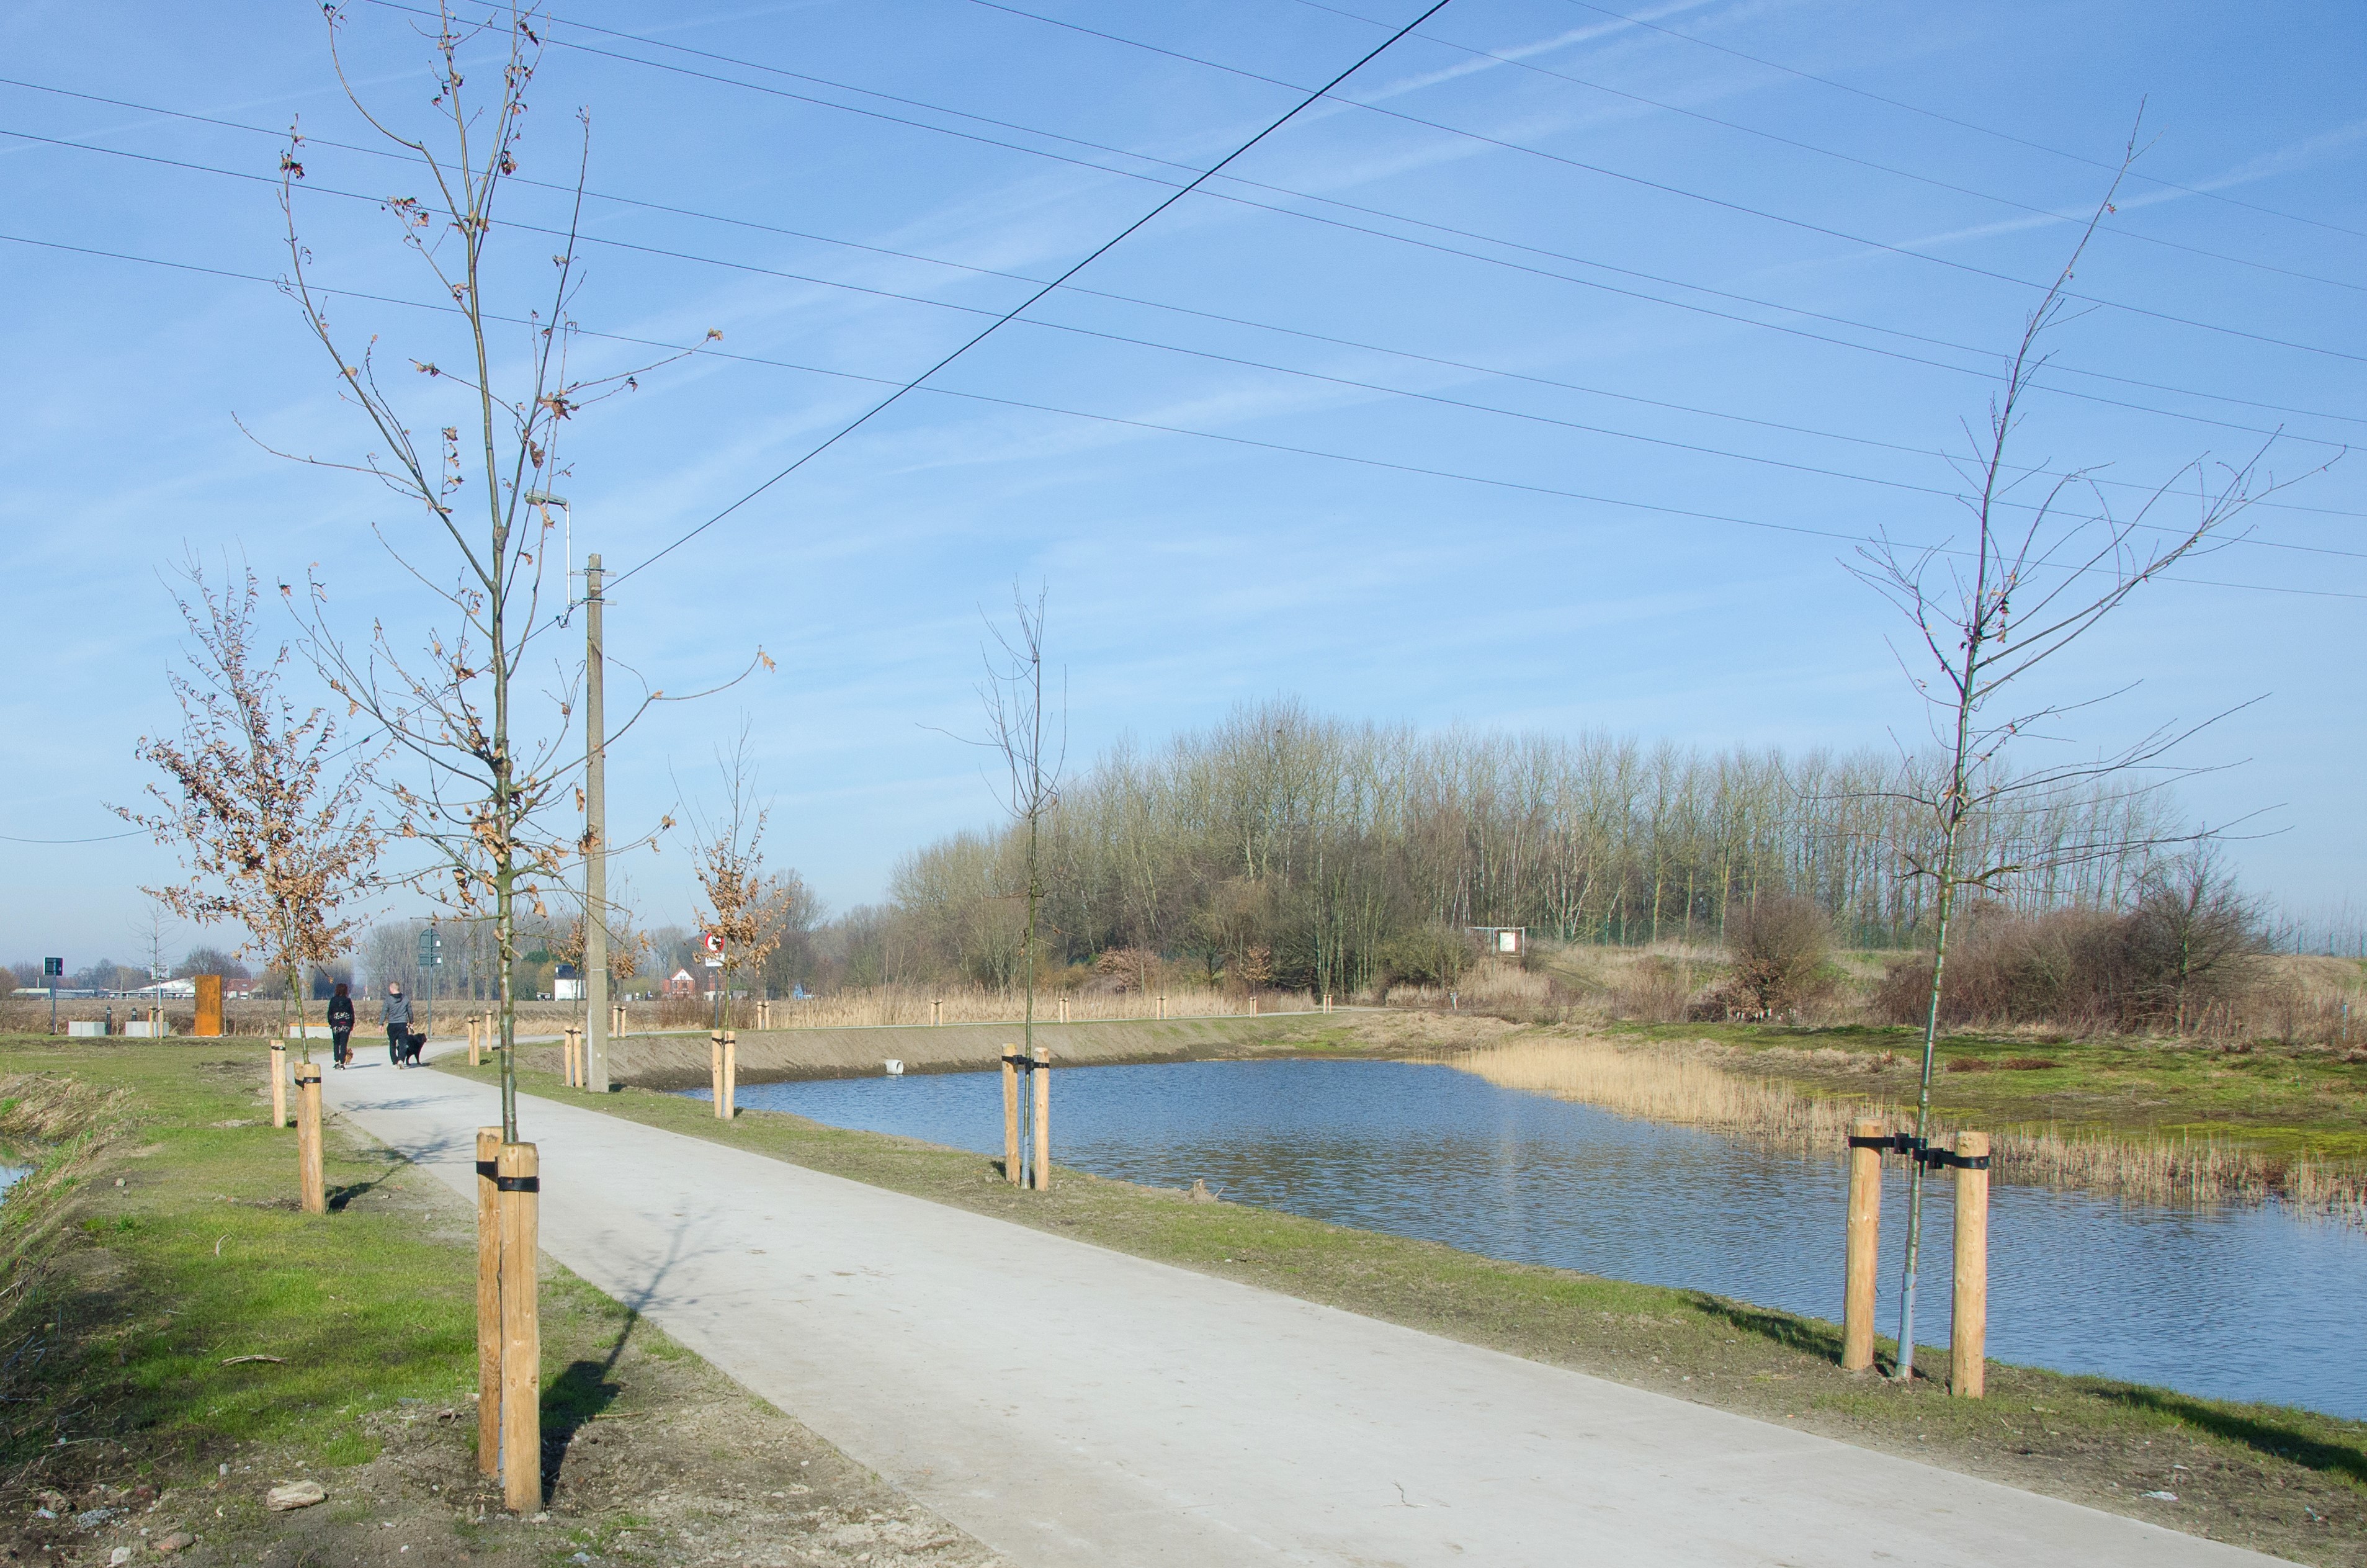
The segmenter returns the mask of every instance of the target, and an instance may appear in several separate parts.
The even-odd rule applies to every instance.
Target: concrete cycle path
[[[1028,1568],[1274,1564],[1659,1565],[1913,1563],[1915,1568],[2264,1564],[2275,1560],[2122,1517],[1035,1231],[548,1099],[521,1096],[520,1132],[540,1151],[542,1249],[940,1515]],[[379,1065],[327,1074],[326,1099],[353,1121],[473,1199],[474,1129],[499,1120],[495,1089],[437,1072]]]

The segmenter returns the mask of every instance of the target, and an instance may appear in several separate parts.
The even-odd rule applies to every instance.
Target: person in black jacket
[[[350,1058],[350,1038],[356,1020],[354,1005],[346,983],[340,982],[335,985],[334,994],[329,1004],[327,1014],[333,1038],[333,1061],[335,1067],[342,1069],[347,1065]]]
[[[405,1052],[403,1049],[412,1020],[412,1005],[399,983],[389,982],[382,1015],[388,1036],[391,1064],[399,1068],[403,1065]]]

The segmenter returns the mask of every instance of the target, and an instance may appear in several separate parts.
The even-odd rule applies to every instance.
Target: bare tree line
[[[1558,939],[1614,944],[1718,940],[1737,905],[1767,890],[1815,898],[1854,946],[1894,947],[1914,942],[1931,919],[1931,819],[1900,785],[1944,765],[1940,758],[1761,749],[1702,750],[1607,735],[1441,734],[1322,718],[1287,699],[1243,708],[1210,730],[1181,735],[1155,756],[1122,743],[1067,790],[1042,825],[1048,956],[1071,960],[1120,950],[1192,957],[1212,979],[1347,991],[1388,972],[1418,933],[1441,926],[1521,926]],[[906,857],[893,877],[889,911],[862,913],[866,930],[846,934],[905,977],[952,971],[993,986],[1019,984],[1025,919],[1024,828],[956,835]],[[1964,827],[1988,853],[2049,868],[2002,892],[2016,908],[2120,904],[2163,835],[2164,805],[2151,795],[2099,788],[1982,812]],[[2124,844],[2127,852],[2061,857],[2050,846]]]

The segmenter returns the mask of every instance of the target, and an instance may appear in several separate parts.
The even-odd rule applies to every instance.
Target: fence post
[[[1001,1063],[1003,1108],[1005,1176],[1010,1185],[1022,1186],[1023,1163],[1020,1136],[1020,1107],[1017,1067],[1014,1060],[1017,1045],[1005,1044]]]
[[[728,1122],[736,1118],[736,1030],[727,1029],[722,1032],[722,1102],[721,1118]]]
[[[269,1074],[271,1088],[272,1125],[276,1130],[288,1126],[287,1089],[288,1084],[287,1051],[284,1041],[274,1040],[269,1049]]]
[[[1050,1185],[1048,1151],[1049,1048],[1040,1045],[1034,1048],[1031,1074],[1033,1095],[1034,1126],[1033,1177],[1036,1191],[1048,1190]]]
[[[501,1213],[501,1443],[505,1506],[516,1513],[532,1513],[541,1506],[538,1267],[538,1150],[532,1143],[509,1143],[498,1150],[496,1177]]]
[[[719,1119],[724,1117],[723,1064],[723,1035],[720,1029],[710,1031],[710,1085],[715,1115]]]
[[[296,1067],[300,1199],[304,1213],[325,1214],[325,1199],[322,1139],[321,1070],[317,1063],[304,1062]]]
[[[1959,1397],[1984,1398],[1987,1280],[1987,1241],[1989,1137],[1984,1132],[1964,1131],[1957,1135],[1955,1152],[1961,1161],[1979,1161],[1978,1165],[1962,1165],[1955,1171],[1954,1291],[1951,1344],[1951,1392]]]
[[[477,1254],[478,1469],[489,1478],[500,1471],[502,1379],[501,1213],[496,1178],[503,1128],[495,1126],[478,1129],[476,1145],[478,1245]],[[476,1020],[470,1020],[473,1039]]]
[[[1875,1297],[1882,1193],[1881,1153],[1877,1148],[1854,1144],[1849,1148],[1849,1179],[1846,1229],[1842,1368],[1849,1372],[1865,1370],[1874,1365]],[[1852,1122],[1852,1140],[1879,1138],[1885,1123],[1867,1118]]]

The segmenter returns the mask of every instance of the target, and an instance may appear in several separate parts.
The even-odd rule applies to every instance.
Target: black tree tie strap
[[[511,1192],[538,1193],[539,1184],[538,1176],[495,1176],[495,1184],[497,1191]]]
[[[1964,1155],[1931,1144],[1906,1131],[1873,1137],[1851,1135],[1846,1142],[1851,1149],[1871,1149],[1884,1153],[1896,1153],[1928,1167],[1986,1170],[1990,1168],[1988,1155]]]
[[[480,1160],[475,1163],[475,1172],[481,1179],[498,1179],[498,1164],[493,1161]]]

